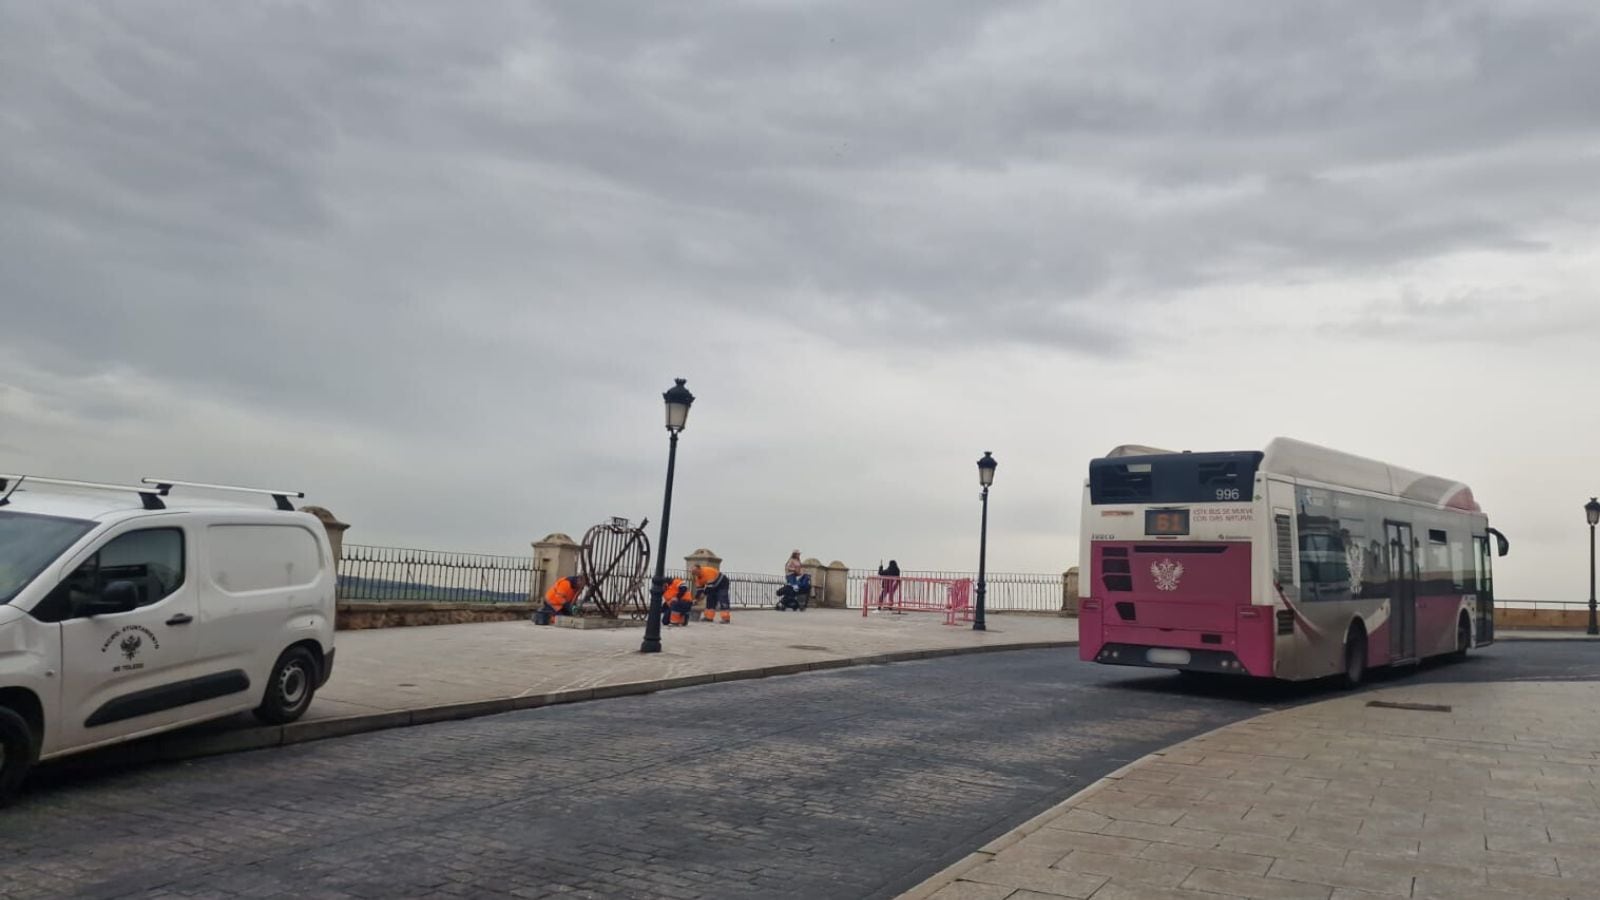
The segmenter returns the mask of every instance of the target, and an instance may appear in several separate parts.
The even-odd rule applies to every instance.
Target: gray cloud
[[[653,391],[677,373],[704,387],[711,435],[686,465],[717,474],[685,528],[749,533],[754,495],[787,508],[808,541],[868,546],[893,516],[840,522],[840,498],[906,505],[929,546],[966,519],[917,484],[949,463],[940,453],[973,425],[948,411],[998,401],[964,379],[1048,392],[1057,367],[1159,365],[1192,321],[1238,331],[1204,295],[1279,284],[1285,309],[1297,303],[1294,285],[1368,281],[1361,307],[1284,313],[1273,326],[1362,342],[1378,336],[1490,341],[1512,317],[1530,342],[1596,326],[1561,288],[1501,280],[1471,292],[1414,282],[1418,266],[1474,256],[1569,260],[1589,250],[1600,171],[1585,150],[1597,136],[1590,89],[1600,33],[1590,4],[1190,3],[952,3],[568,4],[0,4],[8,50],[0,59],[0,296],[7,455],[105,466],[111,457],[61,448],[105,432],[229,477],[273,474],[270,460],[232,464],[188,450],[247,454],[250,442],[211,444],[205,418],[183,418],[184,433],[151,433],[176,405],[238,419],[239,434],[294,433],[275,465],[337,482],[394,539],[467,544],[652,506],[659,474]],[[421,524],[392,479],[433,467],[466,474]],[[840,476],[846,457],[883,454],[901,463],[888,473]],[[1050,504],[1032,505],[1014,526],[1033,540],[1050,530]],[[988,421],[1019,428],[1040,412],[1016,409]],[[1046,495],[1075,503],[1071,476]],[[1078,383],[1035,398],[1062,405]]]

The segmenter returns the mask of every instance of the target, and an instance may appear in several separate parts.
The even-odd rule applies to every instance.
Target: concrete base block
[[[552,625],[559,627],[583,630],[611,628],[624,628],[641,627],[645,624],[644,620],[625,618],[612,619],[600,617],[572,616],[561,616],[552,619]]]

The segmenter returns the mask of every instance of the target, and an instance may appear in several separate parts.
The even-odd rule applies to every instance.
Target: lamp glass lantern
[[[996,468],[998,464],[989,451],[985,451],[983,456],[977,463],[979,474],[980,486],[987,488],[992,485]]]
[[[1585,508],[1588,524],[1592,526],[1600,525],[1600,498],[1592,498],[1586,505],[1585,503]]]
[[[663,394],[666,413],[666,428],[675,434],[684,430],[690,407],[695,399],[693,395],[686,387],[686,379],[680,378],[675,379],[675,385]]]

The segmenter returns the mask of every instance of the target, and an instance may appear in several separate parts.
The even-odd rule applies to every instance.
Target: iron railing
[[[532,587],[533,557],[503,556],[346,544],[338,566],[337,596],[340,600],[498,603],[527,601]]]
[[[1064,590],[1064,576],[1060,574],[985,572],[986,590],[985,611],[1006,612],[1058,612],[1062,609]],[[870,578],[875,577],[875,572],[852,572],[847,580],[846,607],[859,609]],[[968,571],[928,570],[905,570],[900,574],[904,577],[928,578],[950,580],[971,579],[976,582],[976,573]]]
[[[755,573],[747,573],[727,572],[730,583],[730,605],[737,608],[754,608],[773,607],[777,600],[776,591],[786,583],[784,576]]]
[[[1567,601],[1557,600],[1495,599],[1495,605],[1497,609],[1513,608],[1518,609],[1578,609],[1587,610],[1588,600],[1579,600]]]

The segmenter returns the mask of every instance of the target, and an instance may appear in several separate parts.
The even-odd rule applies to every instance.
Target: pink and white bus
[[[1500,557],[1509,549],[1464,484],[1286,438],[1277,438],[1262,451],[1171,452],[1126,445],[1090,462],[1084,493],[1080,564],[1080,658],[1085,661],[1298,680],[1341,674],[1349,684],[1359,683],[1370,666],[1404,664],[1493,642],[1491,538]]]

